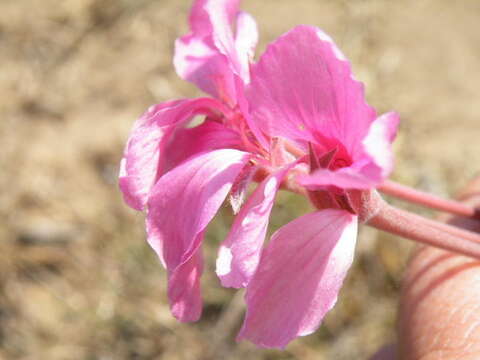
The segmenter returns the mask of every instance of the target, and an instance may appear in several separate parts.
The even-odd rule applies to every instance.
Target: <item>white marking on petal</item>
[[[220,247],[219,254],[216,263],[216,271],[218,276],[223,276],[229,274],[231,271],[231,265],[233,256],[230,248],[225,247],[221,246],[223,247]]]

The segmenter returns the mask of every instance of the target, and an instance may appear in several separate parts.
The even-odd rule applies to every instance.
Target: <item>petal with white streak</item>
[[[168,270],[169,274],[173,274],[187,264],[197,251],[203,239],[203,233],[225,199],[235,179],[250,158],[249,154],[237,150],[224,149],[200,154],[189,159],[173,169],[160,178],[152,190],[148,200],[147,223],[148,241]],[[191,300],[192,294],[187,290],[191,289],[196,294],[195,287],[182,287],[182,282],[176,282],[175,286],[169,283],[169,294],[178,294],[170,300],[174,302],[171,309],[175,311],[175,304],[186,298]],[[198,273],[197,266],[187,266],[186,274]],[[178,311],[179,319],[187,321],[192,317],[182,318],[180,314],[189,314],[183,311]],[[185,291],[175,291],[178,287],[187,289]],[[181,274],[180,278],[186,278]]]
[[[283,348],[296,337],[310,334],[318,328],[324,316],[334,305],[346,274],[352,263],[357,233],[357,218],[350,213],[340,210],[329,209],[305,215],[291,222],[280,229],[274,234],[270,243],[263,252],[256,272],[248,286],[246,295],[247,309],[246,317],[238,339],[247,339],[262,347]]]
[[[235,219],[231,229],[225,241],[221,245],[217,261],[216,272],[220,279],[223,286],[239,288],[247,285],[257,267],[266,233],[268,226],[270,214],[274,203],[275,196],[282,181],[290,169],[296,163],[292,163],[267,177],[257,188],[250,197],[247,202],[241,209]]]

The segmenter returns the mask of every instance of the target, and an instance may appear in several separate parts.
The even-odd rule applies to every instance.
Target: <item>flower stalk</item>
[[[480,219],[480,211],[471,206],[452,200],[441,198],[431,194],[420,191],[392,181],[387,180],[382,185],[378,187],[378,190],[385,194],[405,200],[409,202],[427,207],[433,209],[450,213],[454,215],[469,217],[475,217]]]
[[[480,259],[480,235],[454,226],[438,222],[392,206],[380,199],[378,194],[374,201],[376,209],[375,215],[366,220],[365,223],[380,230],[386,231],[399,236],[425,244],[478,259]]]

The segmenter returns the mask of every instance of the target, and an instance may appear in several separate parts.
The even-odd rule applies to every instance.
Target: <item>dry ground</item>
[[[380,344],[393,339],[399,281],[409,248],[407,242],[369,229],[362,229],[355,263],[336,307],[316,334],[293,342],[285,352],[261,350],[246,343],[233,342],[242,309],[232,291],[221,288],[212,271],[216,245],[224,237],[232,218],[226,207],[210,228],[207,245],[209,263],[204,280],[205,311],[202,320],[195,324],[178,324],[169,314],[166,301],[164,271],[144,241],[143,217],[124,206],[116,184],[117,166],[132,122],[148,105],[172,98],[198,95],[192,86],[177,79],[171,64],[173,39],[185,32],[188,0],[0,0],[0,289],[0,359],[289,359],[366,359]],[[260,0],[245,0],[243,7],[255,15],[261,29],[261,51],[265,44],[298,23],[315,24],[331,34],[352,62],[356,75],[366,83],[369,101],[381,111],[396,109],[402,116],[401,133],[396,144],[397,166],[394,179],[442,195],[450,195],[480,169],[479,120],[480,104],[480,2],[476,0]],[[284,193],[273,217],[274,229],[307,209],[307,204]]]

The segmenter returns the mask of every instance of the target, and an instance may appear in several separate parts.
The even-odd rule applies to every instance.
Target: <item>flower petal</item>
[[[221,245],[216,265],[216,272],[220,279],[223,286],[239,288],[246,286],[256,269],[260,256],[269,221],[270,214],[274,203],[275,196],[282,181],[292,167],[296,163],[292,163],[267,177],[257,188],[235,218],[233,225],[226,239]]]
[[[396,136],[399,123],[399,115],[393,111],[379,116],[372,124],[366,137],[363,142],[365,151],[370,157],[375,165],[379,168],[377,172],[381,182],[389,175],[393,168],[393,155],[391,145]]]
[[[241,0],[195,0],[190,13],[189,22],[192,32],[200,36],[210,35],[215,32],[222,33],[222,32],[227,33],[232,30],[227,27],[235,20]],[[221,29],[223,25],[225,28]]]
[[[223,149],[196,155],[175,168],[161,177],[152,190],[148,200],[147,223],[148,241],[168,270],[169,274],[173,274],[189,261],[196,252],[203,239],[203,233],[206,227],[218,210],[228,193],[233,182],[250,158],[249,154],[237,150]],[[178,291],[173,303],[178,303],[182,296],[189,298],[191,293]],[[199,272],[187,265],[187,273]],[[181,285],[176,284],[169,292],[174,292],[174,288]],[[178,275],[183,279],[190,275]],[[187,284],[186,288],[196,290]],[[177,311],[183,314],[185,311]]]
[[[319,169],[310,175],[299,176],[297,180],[300,184],[312,190],[320,189],[326,186],[331,185],[345,189],[367,189],[375,187],[382,183],[388,176],[393,168],[393,155],[391,146],[396,134],[399,121],[398,114],[391,112],[378,117],[371,125],[369,131],[362,144],[363,148],[356,162],[351,166],[338,169],[334,171],[326,169]]]
[[[299,184],[311,190],[322,190],[331,185],[344,189],[369,189],[373,188],[381,183],[381,181],[376,181],[378,177],[376,173],[377,167],[370,163],[365,166],[366,167],[358,166],[345,167],[334,171],[327,169],[319,169],[309,175],[299,175],[296,180]]]
[[[206,0],[203,10],[207,13],[211,23],[212,32],[211,34],[216,48],[230,60],[233,66],[233,71],[238,70],[239,65],[237,56],[232,28],[232,24],[236,20],[239,6],[240,0]]]
[[[187,35],[175,41],[175,47],[174,64],[178,75],[182,78],[193,83],[205,92],[218,99],[232,106],[236,104],[237,90],[235,76],[230,66],[227,58],[217,50],[214,46],[204,39],[196,37],[195,35]]]
[[[258,31],[256,23],[252,16],[245,12],[239,12],[237,18],[237,29],[235,39],[235,47],[239,60],[239,67],[240,77],[247,83],[249,82],[250,74],[249,68],[250,62],[253,58],[256,45],[258,41]]]
[[[200,284],[200,278],[203,271],[203,258],[201,252],[201,248],[198,248],[192,257],[187,261],[168,273],[168,295],[172,314],[180,321],[185,322],[191,322],[196,321],[200,318],[202,310],[202,304]]]
[[[177,72],[179,76],[194,83],[204,91],[219,99],[228,103],[233,106],[237,103],[238,92],[237,77],[248,83],[249,73],[249,58],[251,57],[252,49],[256,44],[257,34],[256,25],[252,18],[238,11],[239,0],[198,0],[194,3],[190,16],[190,23],[191,33],[177,40],[174,61]],[[235,38],[231,27],[237,21],[237,34]]]
[[[173,135],[171,140],[165,149],[165,153],[169,155],[165,163],[165,173],[192,156],[201,152],[210,151],[223,148],[241,149],[242,145],[242,141],[238,133],[233,130],[226,127],[218,122],[207,119],[204,123],[192,128],[178,128]]]
[[[173,133],[177,127],[184,124],[198,114],[217,116],[216,113],[224,110],[224,106],[217,100],[206,98],[173,101],[153,106],[137,120],[132,130],[124,152],[124,158],[122,159],[119,180],[119,185],[124,195],[126,203],[136,210],[142,210],[146,202],[149,191],[158,179],[167,158],[162,152],[171,139]]]
[[[263,131],[272,137],[284,137],[294,141],[312,142],[321,144],[323,139],[334,139],[342,144],[353,158],[368,131],[370,124],[375,118],[375,111],[365,102],[363,85],[352,77],[350,64],[328,36],[315,27],[298,26],[269,45],[266,51],[257,64],[251,67],[251,82],[246,95],[250,103],[251,114],[255,122],[259,124]]]
[[[357,218],[346,211],[329,209],[305,215],[289,223],[276,232],[262,254],[258,269],[248,286],[246,295],[247,307],[246,317],[238,339],[247,339],[260,346],[267,347],[283,348],[296,337],[310,334],[317,329],[324,316],[334,305],[346,274],[352,262],[357,232]]]

